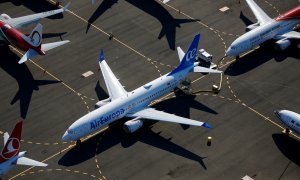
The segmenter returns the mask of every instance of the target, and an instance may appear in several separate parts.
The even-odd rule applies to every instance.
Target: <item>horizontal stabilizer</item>
[[[26,157],[21,157],[17,160],[16,164],[20,165],[35,166],[39,166],[46,167],[47,165],[47,164],[37,161],[31,159]]]
[[[39,54],[37,53],[39,52],[34,51],[36,50],[30,49],[23,55],[23,56],[18,63],[21,64],[25,62],[29,59],[34,57]]]
[[[60,41],[51,43],[43,44],[41,46],[41,50],[45,52],[55,48],[63,45],[70,42],[69,40],[64,40],[66,41]]]
[[[222,73],[222,71],[217,70],[204,67],[199,66],[195,66],[192,72],[208,73]]]
[[[4,140],[4,146],[6,144],[9,138],[9,135],[6,131],[3,136]]]

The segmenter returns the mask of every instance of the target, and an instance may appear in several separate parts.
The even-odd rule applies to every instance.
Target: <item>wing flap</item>
[[[16,164],[21,165],[36,166],[40,166],[45,167],[48,165],[46,164],[41,162],[25,157],[21,157],[17,160]]]
[[[253,13],[260,24],[263,24],[271,20],[271,19],[257,4],[252,0],[246,0],[247,3]]]
[[[211,126],[206,123],[190,119],[171,114],[153,109],[154,108],[147,108],[136,112],[127,114],[126,116],[129,117],[136,118],[136,117],[153,120],[163,121],[168,122],[172,122],[182,124],[197,126],[202,126],[208,128]]]
[[[119,97],[126,95],[127,93],[123,86],[121,85],[119,81],[115,76],[106,62],[104,58],[104,53],[102,49],[101,49],[99,65],[101,69],[102,74],[104,78],[105,83],[108,91],[109,95],[112,99],[113,100]]]

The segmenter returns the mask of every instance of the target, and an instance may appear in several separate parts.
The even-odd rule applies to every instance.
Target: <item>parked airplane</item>
[[[299,134],[300,134],[300,114],[287,110],[281,110],[279,111],[274,111],[274,112],[279,119],[288,127]]]
[[[254,48],[259,45],[268,40],[272,39],[277,40],[275,43],[275,48],[280,50],[284,50],[291,44],[291,40],[300,39],[300,33],[292,30],[299,23],[300,11],[300,6],[297,7],[273,19],[272,19],[252,0],[245,0],[254,14],[258,22],[254,24],[247,26],[246,31],[249,31],[238,38],[231,44],[226,53],[226,56],[234,56],[238,57],[242,53]]]
[[[150,102],[164,95],[172,90],[182,82],[190,72],[221,73],[221,71],[200,67],[198,62],[194,62],[195,60],[200,34],[196,35],[189,48],[186,54],[178,46],[178,54],[181,61],[179,66],[169,73],[150,82],[130,92],[126,91],[115,76],[105,61],[103,50],[101,50],[99,63],[105,82],[109,94],[109,98],[96,103],[97,109],[80,118],[72,124],[64,134],[62,138],[63,141],[76,141],[80,142],[80,138],[81,138],[98,130],[102,127],[123,117],[134,118],[124,123],[124,130],[129,133],[132,133],[138,130],[143,124],[143,119],[156,120],[198,126],[202,126],[208,128],[211,126],[206,123],[189,119],[153,109],[147,106],[151,103]]]
[[[71,3],[68,3],[64,8],[56,10],[25,16],[17,18],[12,18],[5,14],[0,14],[0,41],[5,41],[5,42],[14,46],[24,51],[28,51],[24,55],[19,62],[19,64],[23,63],[29,59],[34,57],[39,54],[41,55],[45,55],[45,52],[52,49],[67,43],[70,41],[65,41],[55,42],[53,43],[41,44],[42,40],[42,25],[38,24],[28,37],[21,32],[17,30],[30,24],[37,23],[40,19],[60,13],[65,11]]]
[[[15,126],[11,134],[10,136],[7,132],[5,132],[3,138],[4,136],[4,147],[0,155],[0,175],[2,175],[8,172],[15,164],[20,165],[36,166],[40,166],[44,167],[48,165],[25,157],[27,151],[19,152],[21,135],[22,129],[22,121],[19,121]]]

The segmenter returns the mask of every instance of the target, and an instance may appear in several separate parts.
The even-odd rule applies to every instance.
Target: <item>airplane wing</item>
[[[101,49],[99,65],[100,65],[101,70],[109,95],[112,99],[113,100],[121,96],[123,96],[127,94],[126,90],[124,88],[120,83],[113,73],[110,68],[106,62],[104,58],[104,54],[103,49]]]
[[[60,9],[49,11],[44,12],[36,14],[24,16],[21,17],[4,20],[4,21],[17,29],[27,26],[34,23],[37,23],[40,19],[57,14],[66,11],[70,4],[70,1],[65,7]]]
[[[136,117],[153,120],[163,121],[168,122],[172,122],[182,124],[197,126],[202,126],[208,128],[212,127],[207,123],[189,119],[164,112],[156,110],[152,108],[147,108],[136,112],[127,114],[126,117],[131,117],[136,118]]]
[[[253,13],[260,24],[263,24],[271,20],[271,19],[257,4],[252,0],[246,0],[247,3]]]
[[[291,39],[300,39],[300,33],[295,31],[292,31],[285,33],[281,35],[275,36],[274,40],[275,39],[282,39],[286,38]]]
[[[26,157],[21,157],[17,160],[16,164],[21,165],[35,166],[39,166],[46,167],[47,165],[47,164],[37,161],[31,159]]]
[[[8,139],[9,139],[9,135],[6,131],[3,136],[4,140],[4,147],[5,145],[6,144]]]

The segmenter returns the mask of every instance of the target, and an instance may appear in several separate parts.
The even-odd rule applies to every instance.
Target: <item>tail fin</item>
[[[178,67],[176,68],[171,72],[167,75],[171,75],[176,73],[188,67],[190,67],[194,66],[195,59],[198,47],[198,45],[200,38],[200,34],[197,34],[194,38],[188,50],[183,57]]]
[[[35,47],[39,47],[41,45],[42,41],[42,29],[43,27],[39,22],[36,27],[33,30],[29,36],[25,36],[24,39],[27,42],[31,45]]]
[[[22,128],[22,121],[19,121],[15,126],[3,149],[1,152],[0,161],[0,163],[5,161],[15,156],[19,153],[20,143]]]

